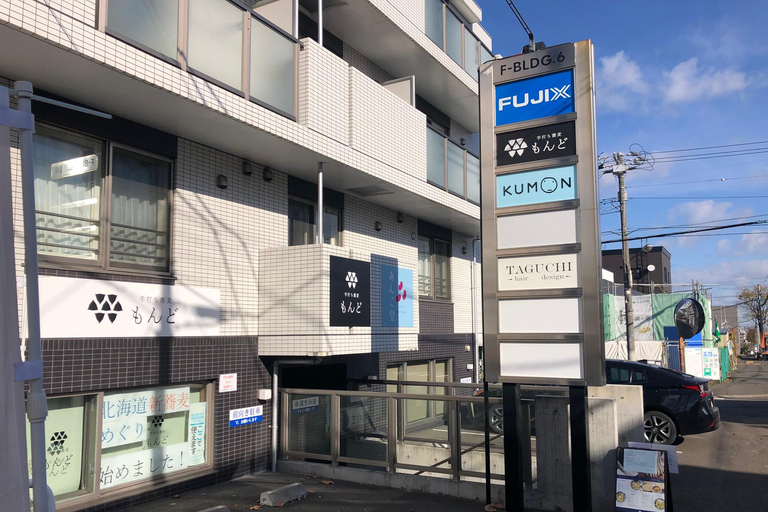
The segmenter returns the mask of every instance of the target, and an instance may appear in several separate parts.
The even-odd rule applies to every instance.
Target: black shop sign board
[[[369,327],[371,323],[370,316],[370,263],[341,257],[330,256],[330,326],[344,326],[348,327],[361,326]]]
[[[503,166],[538,161],[553,158],[572,156],[576,154],[575,129],[575,123],[573,121],[515,131],[496,134],[497,166]]]

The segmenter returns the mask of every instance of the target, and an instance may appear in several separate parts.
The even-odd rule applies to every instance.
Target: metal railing
[[[280,453],[282,460],[299,460],[365,468],[375,470],[461,480],[486,478],[485,457],[491,457],[491,471],[489,477],[493,480],[503,480],[503,430],[491,431],[489,449],[485,449],[485,417],[494,409],[500,410],[502,399],[496,396],[488,396],[488,412],[485,408],[485,397],[473,395],[478,384],[446,383],[410,381],[355,381],[380,388],[397,385],[397,392],[379,391],[344,391],[301,389],[280,389],[280,412],[281,416]],[[527,461],[525,475],[526,482],[533,482],[531,459],[532,444],[530,435],[532,400],[522,400],[521,409],[525,425],[523,459]],[[402,392],[412,385],[426,390],[425,394]]]

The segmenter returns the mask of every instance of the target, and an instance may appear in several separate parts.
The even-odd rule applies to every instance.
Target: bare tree
[[[746,310],[750,319],[754,321],[757,329],[757,338],[756,342],[760,343],[763,338],[766,320],[768,317],[768,288],[760,285],[756,285],[742,289],[739,295],[739,299]]]

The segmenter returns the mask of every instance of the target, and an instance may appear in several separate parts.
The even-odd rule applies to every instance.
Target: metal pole
[[[42,366],[39,307],[38,267],[33,163],[33,132],[29,130],[21,130],[19,134],[21,161],[21,171],[25,257],[25,263],[28,324],[28,363]],[[47,488],[46,463],[46,445],[45,422],[48,413],[47,400],[42,382],[42,371],[37,376],[29,381],[29,392],[27,396],[27,413],[30,425],[30,433],[33,487],[33,502],[36,510],[49,510],[49,497]],[[32,83],[24,81],[16,81],[14,86],[18,96],[18,110],[31,113],[31,101],[33,94]]]
[[[520,416],[520,387],[515,384],[503,383],[502,388],[504,437],[505,494],[505,511],[520,512],[524,510],[524,474],[522,464],[522,447],[519,424]]]
[[[318,228],[318,241],[317,243],[322,245],[324,243],[323,230],[323,215],[324,205],[323,182],[323,163],[319,161],[318,166],[318,220],[317,224]]]
[[[299,16],[299,0],[293,0],[293,35],[297,40],[299,37],[299,22],[298,24]]]
[[[323,46],[323,0],[318,0],[318,42],[320,46]]]
[[[590,467],[587,416],[587,388],[583,386],[569,386],[571,437],[571,458],[573,501],[573,512],[592,512],[591,474]]]
[[[483,385],[484,411],[484,438],[485,460],[485,480],[486,504],[492,504],[491,489],[491,472],[490,449],[489,411],[489,391],[488,382],[484,379]]]
[[[271,471],[276,473],[277,469],[278,437],[278,409],[279,411],[278,381],[279,361],[275,360],[273,364],[272,389],[272,400],[271,423]]]
[[[624,271],[625,318],[626,320],[627,344],[627,352],[628,360],[634,360],[635,356],[635,348],[634,319],[632,301],[632,276],[629,253],[628,242],[628,232],[626,214],[626,204],[627,196],[625,186],[625,168],[621,165],[617,165],[614,171],[618,176],[619,186],[619,190],[618,197],[620,205],[621,228],[622,238],[622,251]]]

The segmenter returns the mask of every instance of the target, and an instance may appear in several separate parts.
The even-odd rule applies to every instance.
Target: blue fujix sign
[[[498,208],[535,204],[575,199],[577,197],[576,166],[571,166],[501,175],[496,178],[497,204]]]
[[[499,85],[495,86],[495,126],[499,126],[552,116],[574,112],[573,70],[567,70],[551,74]]]
[[[239,409],[229,411],[229,418],[230,416],[229,426],[232,427],[261,422],[263,419],[263,406],[256,406]]]

